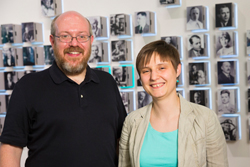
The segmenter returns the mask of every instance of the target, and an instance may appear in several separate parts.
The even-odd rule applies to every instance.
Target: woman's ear
[[[177,69],[176,78],[180,75],[181,71],[181,64],[182,63],[178,64]]]

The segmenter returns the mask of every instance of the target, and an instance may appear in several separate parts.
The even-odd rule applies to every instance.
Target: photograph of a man
[[[113,67],[112,70],[112,74],[118,86],[127,86],[127,68],[123,66],[116,66],[118,67]]]
[[[192,30],[203,29],[203,11],[202,6],[194,6],[192,7],[187,7],[187,30]]]
[[[138,109],[143,107],[150,103],[151,101],[152,103],[152,97],[145,91],[138,91],[137,96],[138,94]]]
[[[4,72],[5,87],[5,90],[13,90],[16,83],[16,81],[14,81],[14,77],[16,74],[16,73],[12,71],[10,72]]]
[[[126,29],[125,24],[126,15],[122,14],[113,14],[115,15],[111,15],[110,18],[110,31],[111,35],[122,35],[126,33]]]
[[[92,44],[91,51],[91,56],[89,60],[89,63],[95,63],[102,62],[102,55],[101,57],[102,50],[101,43],[95,43],[97,44]]]
[[[207,76],[206,78],[206,72],[207,74],[205,67],[205,63],[189,63],[189,85],[205,84],[207,83],[206,80]]]
[[[88,17],[88,19],[91,25],[93,34],[95,38],[97,37],[101,37],[101,18],[99,17]]]
[[[13,25],[11,24],[7,24],[5,25],[1,25],[1,29],[2,33],[1,34],[2,38],[2,42],[3,44],[8,43],[14,43],[13,30]]]
[[[111,41],[112,57],[113,58],[111,58],[113,62],[124,61],[126,60],[126,41],[124,40],[120,40],[116,41]]]
[[[218,95],[219,96],[218,99],[219,99],[218,102],[219,102],[218,111],[219,114],[231,114],[236,112],[236,108],[234,104],[233,104],[235,100],[235,96],[234,91],[236,90],[232,90],[224,89],[220,91]]]
[[[150,31],[149,21],[150,19],[149,20],[150,16],[149,16],[150,14],[151,13],[142,11],[140,12],[135,13],[136,17],[136,21],[135,34],[149,33]]]
[[[216,4],[215,6],[216,26],[217,27],[228,27],[232,26],[232,18],[231,20],[232,13],[231,11],[232,7],[232,3],[226,3],[224,4]]]
[[[225,139],[228,141],[236,141],[237,135],[236,137],[237,129],[237,122],[236,118],[232,118],[222,117],[220,119],[220,123],[222,127],[223,133],[224,131]]]
[[[5,115],[0,115],[0,137],[2,132],[4,125]]]
[[[165,37],[161,37],[161,40],[164,40],[167,44],[171,44],[173,46],[178,49],[177,42],[177,37],[175,36],[167,36]]]
[[[205,99],[205,90],[190,90],[190,102],[191,102],[205,106],[206,106]]]
[[[24,67],[26,65],[35,65],[35,60],[34,49],[31,47],[23,47],[23,63]]]
[[[41,5],[42,11],[45,16],[55,16],[55,12],[53,0],[41,0]]]
[[[52,65],[52,64],[54,60],[54,53],[53,49],[51,45],[46,45],[44,46],[45,60],[45,65]]]
[[[247,54],[250,54],[250,30],[247,30],[246,34],[247,44]]]
[[[3,63],[4,67],[8,67],[15,66],[15,59],[13,53],[15,53],[14,48],[6,48],[8,49],[3,49]]]
[[[175,2],[175,0],[160,0],[160,4],[163,4],[161,5],[166,4],[174,4]]]
[[[234,61],[219,61],[218,63],[217,61],[218,77],[218,84],[231,84],[235,83],[235,76],[234,76],[236,72],[235,73],[234,65]]]
[[[127,113],[130,113],[132,111],[129,111],[129,93],[127,92],[120,92],[121,97],[125,108]]]
[[[188,40],[189,44],[188,49],[188,53],[189,57],[199,57],[204,56],[204,36],[202,35],[192,35],[191,38],[190,36]]]
[[[34,23],[30,22],[31,23],[22,23],[22,42],[33,42],[34,40]]]

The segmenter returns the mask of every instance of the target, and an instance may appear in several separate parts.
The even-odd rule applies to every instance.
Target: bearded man
[[[4,129],[0,139],[2,143],[0,150],[0,167],[19,167],[20,163],[20,159],[23,148],[27,146],[29,153],[25,165],[27,167],[78,167],[87,166],[104,167],[102,166],[115,167],[118,165],[117,156],[117,146],[126,112],[115,81],[111,75],[105,72],[91,69],[87,64],[91,50],[91,45],[94,39],[89,21],[80,14],[74,11],[70,11],[57,16],[52,22],[50,40],[55,56],[55,61],[50,68],[43,71],[26,75],[17,83],[11,97],[5,121]]]

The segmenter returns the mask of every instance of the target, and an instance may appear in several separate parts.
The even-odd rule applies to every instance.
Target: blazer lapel
[[[142,146],[144,139],[148,126],[150,118],[151,113],[152,103],[151,103],[144,109],[146,110],[142,110],[141,114],[141,118],[136,120],[136,124],[134,128],[138,130],[135,133],[134,150],[133,149],[134,155],[134,165],[139,167],[140,165],[139,161],[140,155],[141,146]],[[138,125],[138,129],[137,127]]]
[[[180,94],[179,96],[180,98],[181,112],[179,120],[178,135],[178,165],[179,167],[183,167],[185,163],[185,158],[186,146],[187,138],[190,133],[193,127],[193,123],[195,119],[195,115],[193,113],[193,109],[190,105],[188,101],[186,101]],[[188,161],[187,159],[186,161]]]

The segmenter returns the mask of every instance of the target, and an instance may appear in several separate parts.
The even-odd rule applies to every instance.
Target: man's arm
[[[13,146],[8,144],[4,144],[2,143],[0,147],[0,167],[20,167],[20,162],[22,151],[23,149],[21,147]]]

